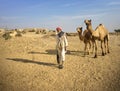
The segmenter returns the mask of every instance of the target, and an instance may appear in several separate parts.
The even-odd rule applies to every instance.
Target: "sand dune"
[[[0,38],[0,44],[1,42],[0,49],[0,91],[119,91],[120,89],[120,36],[112,35],[110,35],[110,54],[109,54],[105,56],[101,56],[101,49],[99,45],[98,54],[98,58],[95,59],[93,58],[94,54],[87,55],[85,58],[83,52],[84,48],[84,44],[79,40],[78,36],[68,36],[68,43],[69,41],[68,51],[66,55],[66,59],[64,67],[62,70],[58,69],[56,62],[56,54],[55,47],[56,41],[55,36],[49,36],[46,34],[41,34],[37,35],[32,33],[30,34],[25,34],[24,36],[11,38],[10,40],[5,40],[2,38]]]

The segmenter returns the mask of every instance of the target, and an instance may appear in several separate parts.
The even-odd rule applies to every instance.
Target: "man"
[[[68,41],[67,40],[66,33],[64,33],[60,27],[57,27],[56,29],[57,33],[56,40],[57,38],[57,43],[56,47],[57,53],[57,62],[59,66],[59,69],[62,69],[63,68],[63,64],[65,60],[66,47],[68,46]]]

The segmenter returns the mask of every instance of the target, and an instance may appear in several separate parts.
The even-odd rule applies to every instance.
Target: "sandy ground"
[[[22,37],[19,37],[13,38],[9,40],[5,40],[2,38],[0,38],[0,87],[0,91],[120,91],[120,34],[119,36],[113,35],[110,36],[110,54],[109,54],[105,56],[101,56],[101,50],[99,45],[98,56],[98,58],[94,59],[92,54],[88,55],[85,57],[83,56],[84,44],[79,40],[78,36],[72,36],[68,37],[69,46],[67,47],[68,51],[66,55],[66,60],[63,69],[58,69],[58,67],[56,61],[56,53],[55,48],[56,40],[54,36],[49,36],[45,34],[43,35],[38,34],[34,34],[30,33],[32,34],[26,34]]]

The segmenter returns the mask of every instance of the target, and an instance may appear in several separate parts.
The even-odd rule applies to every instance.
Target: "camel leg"
[[[88,55],[88,43],[86,43],[86,53],[84,54]]]
[[[87,41],[86,44],[86,54],[89,55],[89,46]]]
[[[109,50],[109,40],[107,35],[107,52],[110,53]]]
[[[92,44],[90,40],[89,42],[89,49],[91,49],[91,44]]]
[[[97,40],[93,41],[95,42],[95,54],[94,58],[97,58]]]
[[[103,45],[103,41],[101,41],[101,44],[102,56],[106,55],[104,54]]]
[[[105,56],[107,53],[107,43],[106,45],[107,41],[105,38],[104,42],[105,52]]]
[[[110,53],[109,49],[108,40],[107,43],[107,52]]]
[[[89,44],[88,51],[90,55],[91,44],[91,41],[89,41]]]
[[[89,41],[87,44],[87,53],[89,56],[90,52],[91,45]]]
[[[84,57],[86,55],[87,43],[85,43],[84,53]]]
[[[94,42],[92,40],[92,55],[94,51]]]

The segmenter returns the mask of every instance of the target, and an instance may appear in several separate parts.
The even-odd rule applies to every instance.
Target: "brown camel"
[[[105,54],[109,53],[109,47],[108,43],[109,39],[109,33],[107,29],[105,28],[103,24],[99,24],[99,25],[95,30],[95,32],[92,28],[91,20],[86,20],[84,21],[87,27],[87,30],[90,31],[90,32],[92,36],[92,38],[95,44],[95,54],[94,58],[97,58],[97,47],[98,49],[97,44],[97,40],[100,40],[101,42],[102,55],[104,56]],[[104,43],[104,44],[103,45],[103,43]]]
[[[85,46],[84,51],[84,57],[87,53],[89,56],[90,53],[91,45],[93,46],[94,49],[94,45],[91,44],[94,42],[92,40],[91,34],[88,30],[84,30],[83,35],[82,32],[82,27],[77,27],[77,29],[76,29],[78,33],[79,37],[80,40],[84,42]],[[92,51],[93,53],[93,50]]]

